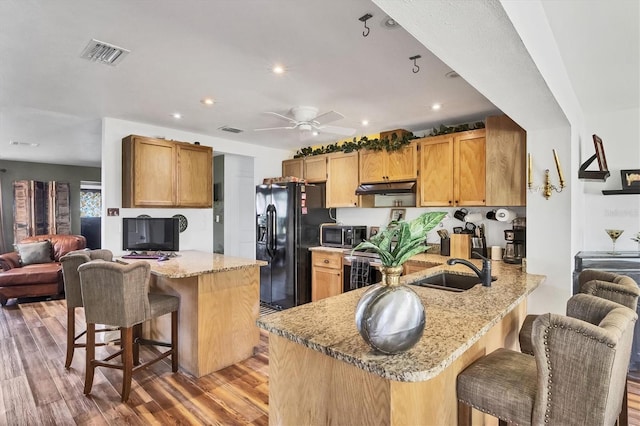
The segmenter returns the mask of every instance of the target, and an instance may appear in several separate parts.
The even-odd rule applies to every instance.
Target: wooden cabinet
[[[352,152],[350,153],[336,153],[327,155],[327,171],[326,200],[326,207],[358,207],[358,197],[355,192],[359,184],[358,152]]]
[[[181,207],[212,207],[212,174],[213,170],[212,153],[212,148],[183,143],[177,144],[177,185],[176,195],[177,199],[176,204]]]
[[[314,183],[323,182],[327,181],[327,155],[319,155],[311,157],[290,159],[282,161],[282,176],[292,176],[300,178],[304,178],[307,182]]]
[[[343,292],[342,261],[342,253],[335,252],[312,251],[312,302],[340,294]]]
[[[213,168],[211,147],[131,135],[122,140],[122,165],[123,169],[122,190],[122,208],[140,207],[212,207],[212,176]]]
[[[284,160],[282,163],[282,177],[291,176],[296,177],[301,179],[304,178],[304,158],[296,158],[294,159]]]
[[[486,194],[485,187],[485,147],[486,143],[485,129],[470,131],[425,138],[418,141],[419,147],[420,195],[419,205],[425,207],[438,206],[478,206],[485,205]]]
[[[492,206],[526,206],[526,201],[526,132],[517,124],[506,115],[487,117],[486,122],[486,204]]]
[[[403,266],[403,275],[408,275],[416,272],[420,272],[433,267],[440,266],[440,264],[436,263],[427,262],[421,261],[414,261],[408,260],[410,261],[405,262]]]
[[[365,150],[359,151],[359,163],[360,183],[372,183],[415,180],[417,176],[417,145],[413,143],[397,151],[379,151]]]
[[[308,157],[304,159],[304,177],[306,181],[311,183],[318,182],[323,182],[327,181],[328,177],[327,162],[327,155],[320,155],[316,156]]]

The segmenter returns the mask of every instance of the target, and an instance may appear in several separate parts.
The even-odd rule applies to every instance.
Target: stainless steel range
[[[373,284],[380,282],[382,278],[380,269],[382,265],[378,254],[373,252],[363,251],[355,251],[352,255],[352,250],[348,249],[343,252],[343,291],[345,292]]]

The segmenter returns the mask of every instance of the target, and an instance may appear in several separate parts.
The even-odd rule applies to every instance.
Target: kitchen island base
[[[259,345],[260,331],[256,324],[259,314],[260,267],[267,262],[188,250],[166,261],[131,259],[116,259],[122,263],[145,261],[151,264],[150,291],[173,295],[180,298],[178,317],[178,360],[180,369],[198,378],[253,356],[255,348]],[[157,341],[169,341],[171,333],[170,318],[166,315],[145,323],[143,329],[144,336]]]
[[[518,332],[526,314],[526,298],[509,312],[477,341],[440,373],[428,380],[415,382],[401,382],[388,379],[299,344],[273,333],[269,335],[270,362],[269,371],[269,424],[295,425],[300,424],[314,425],[329,424],[359,425],[372,424],[403,425],[457,425],[456,376],[467,366],[480,357],[500,347],[518,349]],[[474,424],[482,424],[484,413],[474,412]],[[486,416],[487,423],[496,422],[493,418]]]

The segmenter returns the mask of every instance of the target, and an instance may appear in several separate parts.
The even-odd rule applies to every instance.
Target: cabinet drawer
[[[312,254],[312,262],[314,267],[321,267],[333,269],[342,269],[342,253],[337,253],[323,252],[313,251]]]

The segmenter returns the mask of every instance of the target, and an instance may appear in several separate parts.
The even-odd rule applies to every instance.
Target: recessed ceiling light
[[[200,100],[201,103],[205,105],[210,106],[214,105],[215,102],[213,98],[204,98]]]
[[[278,74],[282,74],[285,72],[285,68],[281,65],[275,65],[272,69],[273,73]]]
[[[456,78],[460,77],[460,76],[457,72],[453,71],[451,71],[447,73],[444,75],[448,78]]]
[[[364,126],[367,126],[369,123],[369,121],[365,119],[366,120],[362,120],[361,124]]]
[[[432,110],[440,110],[442,106],[438,103],[434,103],[431,107]]]
[[[396,28],[400,26],[394,19],[388,16],[383,20],[383,24],[385,28],[391,29]]]
[[[319,132],[317,131],[313,131],[312,134],[314,136],[318,136]]]
[[[181,114],[176,112],[177,113],[172,113],[171,116],[176,119],[181,119],[182,117],[182,115]]]

